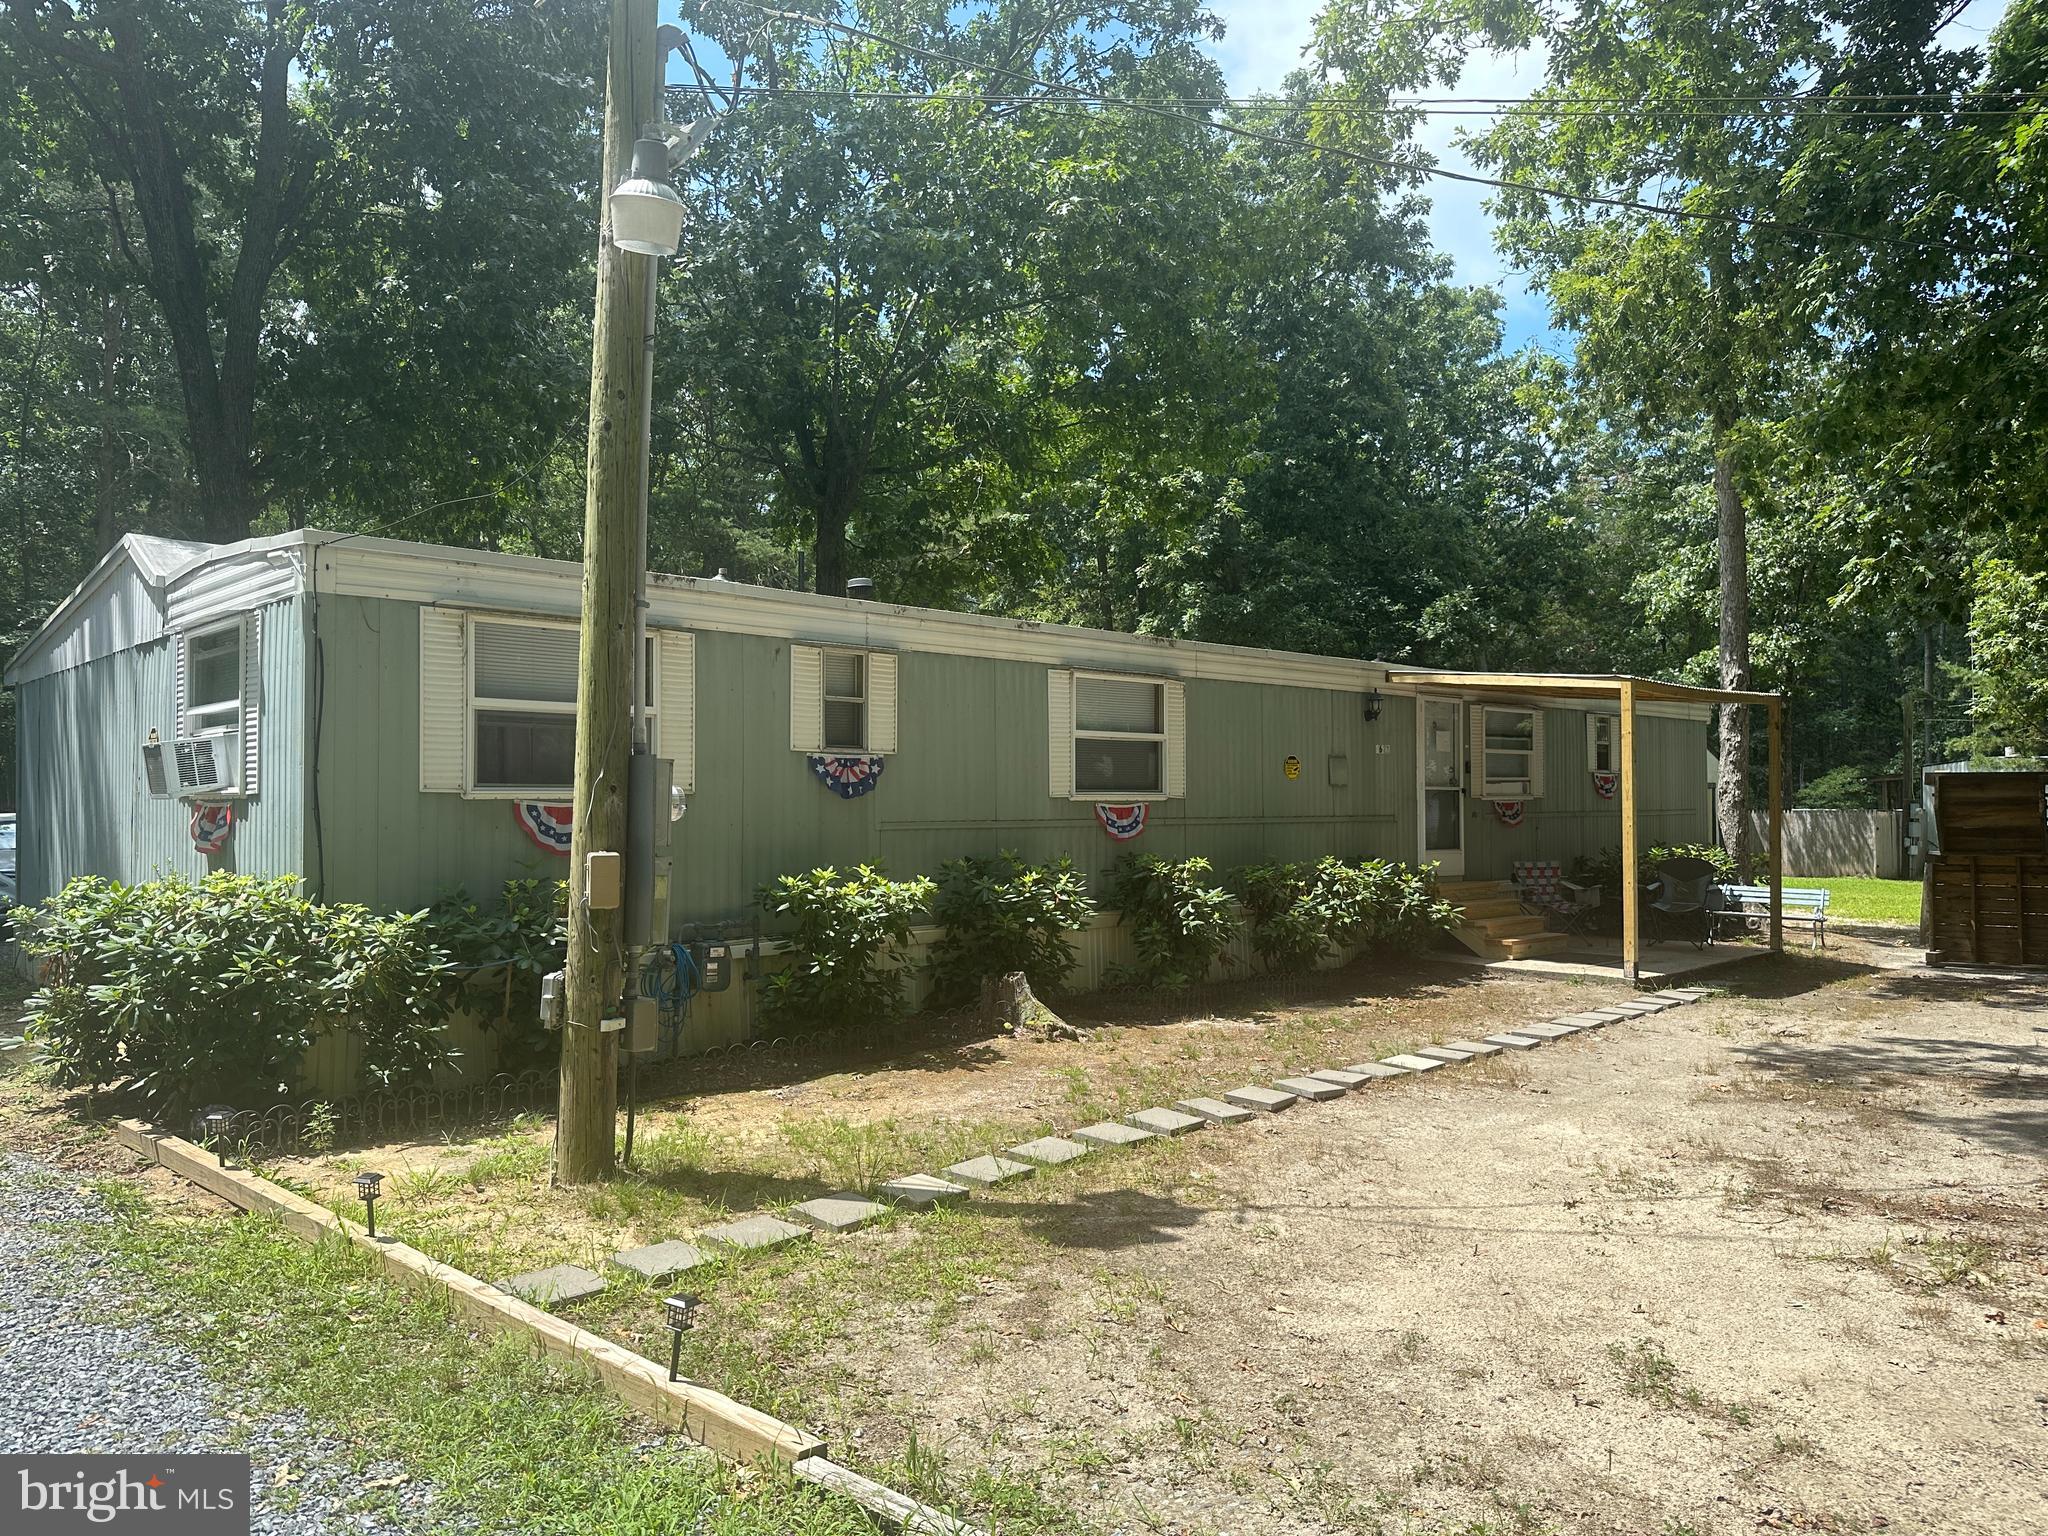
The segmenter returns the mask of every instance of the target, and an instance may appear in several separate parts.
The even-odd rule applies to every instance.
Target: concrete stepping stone
[[[1386,1079],[1408,1075],[1403,1068],[1391,1066],[1384,1062],[1373,1061],[1353,1064],[1342,1070],[1369,1079]]]
[[[1649,998],[1667,1001],[1680,1006],[1699,1001],[1712,994],[1700,989],[1665,989],[1648,994]]]
[[[714,1227],[700,1230],[696,1235],[700,1242],[736,1252],[766,1250],[793,1242],[810,1240],[810,1229],[775,1216],[759,1214]]]
[[[1589,1012],[1562,1016],[1549,1021],[1558,1024],[1570,1027],[1599,1028],[1616,1021],[1609,1016]]]
[[[663,1280],[707,1262],[706,1256],[691,1243],[676,1239],[615,1253],[612,1257],[613,1264],[650,1280]]]
[[[1485,1037],[1486,1043],[1498,1045],[1510,1050],[1520,1051],[1533,1049],[1545,1043],[1543,1039],[1527,1035],[1510,1032],[1502,1032]]]
[[[921,1207],[964,1202],[970,1197],[970,1190],[965,1186],[924,1173],[914,1173],[889,1180],[880,1186],[878,1193],[882,1199],[890,1203]]]
[[[1663,1011],[1663,1005],[1643,1002],[1631,1001],[1610,1005],[1611,1010],[1625,1015],[1644,1016]]]
[[[1316,1101],[1326,1101],[1342,1097],[1347,1090],[1340,1085],[1310,1076],[1296,1076],[1275,1080],[1274,1088],[1300,1098]]]
[[[990,1187],[1012,1181],[1031,1177],[1035,1171],[1032,1165],[993,1154],[988,1154],[966,1160],[943,1170],[944,1175],[955,1182]]]
[[[606,1280],[595,1272],[577,1265],[564,1263],[512,1277],[497,1283],[497,1288],[540,1307],[574,1302],[602,1292],[607,1286]]]
[[[1079,1128],[1072,1132],[1073,1139],[1102,1147],[1117,1147],[1133,1145],[1154,1138],[1154,1133],[1112,1121],[1104,1121],[1088,1126]]]
[[[1566,1038],[1580,1031],[1556,1024],[1544,1023],[1536,1023],[1517,1027],[1514,1032],[1527,1036],[1552,1040]]]
[[[1311,1079],[1333,1084],[1348,1092],[1369,1086],[1373,1079],[1372,1075],[1339,1068],[1324,1068],[1311,1071],[1307,1076]]]
[[[1432,1045],[1418,1049],[1416,1054],[1434,1059],[1446,1064],[1460,1063],[1471,1059],[1473,1053],[1455,1047],[1444,1045]]]
[[[1093,1149],[1089,1145],[1055,1135],[1038,1138],[1008,1149],[1005,1156],[1044,1167],[1055,1167],[1089,1155]]]
[[[1221,1096],[1226,1102],[1251,1110],[1269,1113],[1275,1113],[1287,1109],[1299,1101],[1294,1093],[1248,1084],[1225,1092]]]
[[[1188,1134],[1204,1128],[1208,1123],[1204,1118],[1174,1109],[1161,1106],[1139,1111],[1125,1117],[1125,1122],[1132,1127],[1160,1136],[1170,1137]]]
[[[840,1233],[857,1230],[889,1214],[887,1207],[856,1192],[842,1191],[808,1200],[793,1207],[790,1214],[799,1221],[822,1231]]]
[[[1175,1107],[1185,1113],[1199,1116],[1210,1123],[1222,1125],[1234,1125],[1253,1118],[1254,1111],[1214,1098],[1198,1097],[1176,1102]]]
[[[1412,1073],[1420,1073],[1435,1070],[1446,1064],[1443,1060],[1417,1054],[1405,1053],[1384,1058],[1385,1063]]]
[[[1482,1041],[1460,1039],[1445,1043],[1445,1048],[1464,1052],[1471,1057],[1481,1058],[1501,1053],[1503,1047]]]

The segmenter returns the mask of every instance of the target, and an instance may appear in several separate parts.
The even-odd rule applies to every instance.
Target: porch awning
[[[1637,868],[1639,843],[1635,780],[1635,705],[1642,701],[1764,706],[1768,713],[1769,936],[1772,951],[1782,952],[1783,837],[1782,832],[1782,773],[1783,695],[1771,692],[1710,688],[1617,674],[1454,672],[1389,667],[1388,684],[1489,697],[1586,699],[1615,699],[1620,707],[1622,867],[1631,873]],[[1623,973],[1631,981],[1638,977],[1642,894],[1633,876],[1623,880]]]

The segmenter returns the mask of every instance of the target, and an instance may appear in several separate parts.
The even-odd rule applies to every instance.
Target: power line
[[[1064,93],[1057,99],[1064,105],[1127,107],[1142,104],[1156,107],[1205,111],[1275,109],[1333,115],[1459,117],[1597,118],[1676,119],[1720,121],[1753,115],[1800,119],[1825,119],[1853,123],[1964,118],[2010,119],[2017,114],[2009,109],[1945,109],[1832,111],[1814,107],[1771,114],[1656,106],[1552,107],[1540,98],[1503,99],[1498,106],[1440,106],[1391,101],[1386,105],[1326,98],[1304,103],[1271,96],[1233,97],[1132,97],[1101,95],[1058,86]],[[768,99],[803,99],[823,101],[880,101],[910,103],[968,101],[991,107],[1043,106],[1049,103],[1044,94],[1005,95],[982,91],[837,89],[741,85],[717,87],[722,95]]]
[[[1930,249],[1943,247],[1811,226],[1770,217],[1681,208],[1624,197],[1574,191],[1540,184],[1421,164],[1254,130],[1231,122],[1192,117],[1136,98],[1100,98],[1137,113],[1189,126],[1209,128],[1271,147],[1329,155],[1405,177],[1434,178],[1522,193],[1565,202],[1744,229],[1770,231],[1818,239]],[[950,67],[1008,78],[1047,92],[1074,93],[1074,88],[1000,65],[980,64],[851,24],[771,7],[752,0],[739,0],[746,7],[772,19],[794,21],[813,28],[839,32]]]

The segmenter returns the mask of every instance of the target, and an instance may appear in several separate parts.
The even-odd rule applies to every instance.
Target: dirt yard
[[[1728,995],[1561,1044],[1084,1162],[931,1214],[693,1272],[705,1319],[687,1344],[687,1372],[822,1431],[845,1458],[1008,1533],[1142,1532],[1242,1536],[1321,1531],[1446,1536],[1549,1532],[1674,1536],[1751,1531],[2014,1533],[2048,1529],[2048,981],[1926,972],[1900,935],[1872,928],[1821,956],[1755,960],[1699,978]],[[735,1061],[645,1122],[641,1172],[592,1195],[546,1190],[544,1125],[459,1144],[378,1149],[292,1165],[293,1177],[318,1187],[369,1160],[405,1168],[387,1214],[460,1263],[595,1257],[607,1244],[679,1235],[709,1212],[772,1207],[1106,1112],[1612,1001],[1620,987],[1421,966],[1351,982],[1335,999],[1113,1026],[1082,1042],[938,1041],[904,1063]],[[619,1284],[569,1314],[651,1353],[664,1349],[656,1289]]]
[[[909,1350],[883,1318],[838,1343],[853,1363],[884,1374],[896,1411],[961,1460],[1043,1478],[1105,1526],[1174,1532],[1409,1531],[1705,1532],[1762,1529],[2019,1533],[2048,1525],[2048,987],[1922,972],[1891,946],[1850,941],[1832,958],[1755,962],[1724,975],[1733,995],[1481,1070],[1447,1073],[1193,1139],[1191,1161],[1168,1186],[1056,1205],[1019,1203],[1017,1217],[1056,1232],[1058,1253],[978,1290],[930,1345]]]

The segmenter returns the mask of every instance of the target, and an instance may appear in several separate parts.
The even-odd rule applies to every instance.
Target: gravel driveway
[[[48,1166],[17,1155],[0,1153],[0,1382],[0,1453],[121,1453],[247,1451],[254,1461],[253,1531],[274,1536],[321,1536],[341,1532],[388,1536],[436,1529],[431,1490],[409,1481],[367,1490],[365,1481],[397,1476],[395,1466],[354,1471],[343,1447],[297,1417],[238,1409],[189,1351],[159,1335],[145,1319],[126,1323],[123,1284],[86,1245],[62,1241],[63,1227],[109,1220],[101,1204]]]

